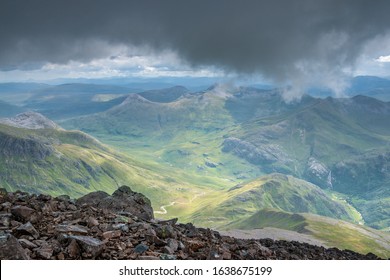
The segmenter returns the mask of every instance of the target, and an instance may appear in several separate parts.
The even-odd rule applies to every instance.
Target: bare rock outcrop
[[[251,259],[255,260],[270,259],[379,259],[375,254],[362,255],[348,250],[343,251],[335,248],[328,249],[299,242],[275,241],[270,239],[250,240],[244,240],[226,236],[221,236],[219,232],[210,229],[198,228],[191,224],[178,224],[176,219],[162,221],[153,219],[149,200],[142,195],[134,192],[128,187],[121,187],[111,196],[103,192],[96,192],[80,198],[77,202],[65,196],[54,198],[47,195],[32,195],[21,192],[10,193],[0,192],[0,259],[39,259],[44,260],[85,259],[170,260],[179,259],[183,260],[200,259]]]
[[[133,192],[130,187],[126,186],[122,186],[115,191],[111,196],[106,193],[101,191],[93,192],[82,197],[77,200],[78,205],[86,204],[97,208],[106,209],[125,215],[129,213],[138,217],[146,220],[150,220],[154,218],[153,211],[150,200],[145,196],[141,193]]]

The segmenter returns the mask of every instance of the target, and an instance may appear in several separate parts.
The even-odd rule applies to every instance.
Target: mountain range
[[[390,251],[386,231],[390,230],[390,122],[390,102],[363,95],[343,98],[303,96],[299,101],[285,102],[281,90],[215,85],[197,93],[179,86],[159,90],[153,89],[134,92],[130,87],[117,86],[67,84],[56,86],[42,86],[32,89],[22,102],[14,103],[11,92],[3,93],[4,113],[0,122],[0,185],[10,191],[18,189],[34,193],[67,194],[74,198],[98,189],[111,193],[120,185],[126,184],[150,198],[157,218],[178,218],[182,221],[223,230],[252,234],[260,228],[287,231],[290,237],[314,239],[326,245],[366,252],[371,248],[384,257]],[[380,85],[386,95],[386,82],[365,77],[355,79],[362,84],[354,88],[355,93],[372,92]],[[350,247],[351,240],[360,240],[362,247]],[[337,233],[348,232],[347,238],[340,240]],[[29,90],[22,90],[14,94],[22,94]]]

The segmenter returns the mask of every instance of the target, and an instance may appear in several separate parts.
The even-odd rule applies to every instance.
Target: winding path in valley
[[[202,196],[206,194],[207,193],[203,192],[199,194],[197,194],[188,202],[178,202],[174,201],[169,203],[170,204],[164,205],[160,207],[161,211],[154,211],[155,215],[156,214],[166,215],[168,212],[166,208],[169,207],[176,205],[174,204],[178,204],[185,205],[190,204],[197,198]]]

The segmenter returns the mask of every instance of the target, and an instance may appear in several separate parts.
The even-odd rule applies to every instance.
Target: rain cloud
[[[211,66],[221,69],[227,73],[235,73],[240,75],[259,74],[278,83],[290,83],[297,88],[313,85],[327,85],[336,91],[342,90],[345,76],[352,71],[355,63],[363,51],[367,51],[366,45],[387,35],[390,25],[390,1],[374,0],[299,0],[295,1],[283,0],[247,0],[243,1],[223,0],[203,0],[191,1],[169,0],[160,1],[142,0],[119,0],[113,1],[97,0],[69,1],[41,0],[34,1],[4,0],[0,4],[0,69],[4,71],[16,69],[31,69],[38,68],[47,63],[65,64],[71,61],[87,62],[95,59],[116,55],[113,50],[127,50],[129,56],[134,55],[134,50],[155,53],[166,51],[174,52],[189,65],[195,67]]]

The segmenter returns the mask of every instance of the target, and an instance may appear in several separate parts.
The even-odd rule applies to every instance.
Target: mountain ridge
[[[373,201],[380,201],[377,212],[387,213],[389,207],[388,196],[373,196],[380,191],[385,195],[389,187],[386,173],[388,169],[386,156],[390,148],[390,104],[370,97],[336,98],[328,97],[324,99],[304,96],[300,102],[285,103],[279,90],[263,90],[239,87],[219,95],[214,92],[219,88],[215,86],[208,90],[195,94],[184,96],[170,103],[155,103],[144,100],[136,100],[136,96],[130,97],[125,104],[115,106],[105,112],[74,119],[61,123],[64,127],[81,129],[114,145],[125,151],[138,154],[144,159],[154,155],[151,159],[165,165],[179,166],[189,172],[205,175],[224,176],[228,180],[237,181],[249,179],[276,172],[292,175],[318,185],[324,189],[340,192],[346,195],[351,204],[358,208],[368,222],[376,228],[388,228],[390,224],[381,216],[367,211],[375,205]],[[375,173],[359,181],[353,174],[365,174],[369,163],[375,164]],[[369,179],[370,189],[366,188]]]

